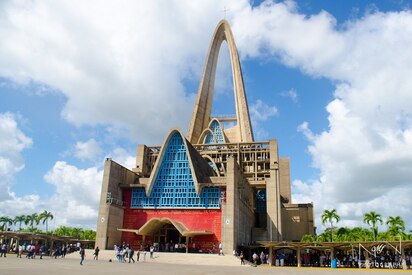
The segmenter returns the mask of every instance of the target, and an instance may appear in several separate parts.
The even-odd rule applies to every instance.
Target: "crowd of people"
[[[122,245],[115,245],[114,248],[114,254],[118,262],[123,263],[127,263],[125,262],[132,263],[139,262],[140,260],[140,254],[142,254],[142,261],[146,261],[146,257],[148,251],[152,260],[154,257],[154,253],[156,249],[154,245],[152,245],[148,246],[146,250],[139,250],[139,249],[135,251],[131,246],[132,245],[123,243]],[[96,249],[95,251],[95,256],[96,254]],[[136,259],[135,261],[135,257],[136,255]],[[98,256],[98,251],[97,254]]]
[[[335,255],[334,260],[332,260],[330,252],[315,251],[302,253],[300,259],[300,266],[321,267],[332,267],[333,265],[332,261],[334,261],[336,265],[335,267],[358,268],[394,268],[392,269],[402,268],[402,258],[400,254],[390,250],[386,250],[379,254],[375,255],[366,253],[369,259],[365,259],[365,254],[361,253],[359,259],[357,251],[344,252],[338,250]],[[256,250],[251,252],[251,256],[243,251],[238,252],[234,250],[233,255],[239,257],[241,265],[245,264],[245,260],[249,260],[249,262],[255,265],[267,264],[271,264],[274,266],[297,266],[298,261],[297,256],[295,251],[282,249],[273,254],[270,260],[267,250]],[[407,270],[411,268],[412,258],[412,251],[406,251],[405,256],[405,262]]]
[[[55,258],[60,257],[65,257],[69,249],[67,245],[61,245],[63,246],[58,245],[51,251],[47,249],[45,244],[41,243],[33,244],[25,242],[21,244],[16,244],[9,250],[7,243],[0,244],[0,256],[6,257],[6,253],[15,253],[18,258],[22,258],[22,254],[26,254],[25,258],[35,259],[37,254],[41,260],[45,255],[50,255]]]

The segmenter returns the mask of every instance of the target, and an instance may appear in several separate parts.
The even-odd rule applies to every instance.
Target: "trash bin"
[[[331,268],[337,268],[337,260],[336,259],[332,259],[331,264]]]

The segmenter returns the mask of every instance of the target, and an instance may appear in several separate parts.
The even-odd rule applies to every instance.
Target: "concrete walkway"
[[[65,258],[55,258],[45,257],[41,261],[38,256],[35,259],[17,258],[15,254],[8,254],[6,258],[0,258],[0,275],[41,275],[48,274],[71,275],[76,274],[95,275],[148,274],[153,274],[160,275],[164,274],[173,275],[179,275],[184,274],[193,275],[226,274],[224,275],[263,274],[290,275],[300,274],[311,275],[319,274],[346,275],[356,273],[364,275],[375,274],[397,274],[401,273],[412,274],[412,271],[349,269],[311,268],[277,267],[261,267],[241,266],[239,260],[230,255],[222,256],[207,254],[162,253],[155,253],[155,259],[149,259],[149,253],[147,253],[147,262],[140,261],[133,264],[116,262],[113,251],[102,251],[98,261],[93,260],[93,250],[87,250],[84,265],[79,265],[79,253],[74,253],[69,255]],[[113,262],[108,262],[110,258]]]
[[[154,253],[154,258],[150,260],[150,254],[148,251],[146,254],[146,262],[151,263],[164,263],[168,264],[191,265],[203,265],[226,266],[239,266],[241,262],[237,258],[231,255],[220,256],[217,254],[179,253],[157,252]],[[114,250],[102,250],[99,254],[99,261],[109,261],[110,259],[114,262],[118,262],[114,252]],[[92,250],[86,250],[86,260],[92,260],[94,251]],[[73,253],[66,256],[66,258],[72,258],[79,259],[79,254],[77,253]],[[140,258],[139,262],[143,262],[144,252],[140,252]],[[133,257],[136,261],[136,251]],[[127,257],[125,261],[128,261]]]

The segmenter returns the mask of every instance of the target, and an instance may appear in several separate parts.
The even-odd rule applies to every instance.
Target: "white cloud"
[[[26,136],[18,127],[18,118],[16,115],[9,113],[0,113],[0,179],[1,177],[0,186],[1,191],[0,194],[0,201],[8,199],[11,197],[11,193],[10,188],[14,180],[15,175],[24,168],[24,160],[21,154],[23,150],[29,148],[32,144],[31,138]]]
[[[290,98],[294,103],[297,103],[298,101],[298,94],[296,90],[297,89],[289,89],[291,90],[281,92],[281,96]]]
[[[75,125],[103,125],[120,129],[135,138],[157,144],[171,127],[188,125],[193,106],[194,91],[186,91],[183,83],[184,79],[199,80],[205,56],[215,24],[221,17],[223,4],[230,6],[233,11],[247,4],[246,1],[196,1],[172,1],[166,3],[162,1],[104,1],[58,1],[9,2],[3,5],[3,15],[0,20],[0,37],[8,37],[0,44],[0,75],[22,84],[32,81],[43,83],[67,96],[67,103],[62,112],[63,117]],[[218,78],[217,86],[226,85],[227,79]],[[223,64],[224,72],[229,68],[227,64]]]
[[[101,150],[100,146],[96,140],[94,139],[89,139],[88,141],[84,142],[77,142],[75,145],[75,149],[74,153],[75,157],[76,157],[81,160],[94,160],[101,155],[102,150]]]
[[[36,214],[43,204],[43,202],[40,197],[41,196],[35,195],[28,195],[21,197],[16,196],[15,193],[12,192],[8,198],[0,201],[1,215],[9,216],[10,217],[14,217],[18,215],[28,215],[36,212]]]
[[[103,175],[103,171],[93,167],[86,169],[80,169],[63,161],[58,161],[48,173],[44,177],[45,181],[55,187],[55,193],[47,202],[48,211],[50,211],[54,214],[56,219],[55,223],[59,225],[80,226],[90,228],[94,228],[97,220],[97,214],[100,197],[101,187]]]
[[[278,115],[278,111],[276,107],[277,106],[270,106],[262,101],[263,100],[257,100],[254,104],[250,105],[249,109],[250,113],[251,119],[256,122],[262,121],[266,121],[271,117],[276,116]]]
[[[263,100],[258,99],[256,102],[251,105],[250,104],[249,110],[253,127],[254,133],[254,138],[257,140],[262,140],[266,139],[269,135],[268,131],[262,127],[261,123],[266,121],[270,118],[278,115],[278,109],[274,106],[270,106],[262,101]]]
[[[283,3],[265,2],[255,9],[245,1],[230,1],[228,5],[235,38],[242,57],[279,60],[288,66],[295,67],[312,76],[328,78],[336,84],[333,101],[328,104],[329,128],[321,133],[312,133],[307,123],[299,127],[311,143],[308,149],[320,174],[313,182],[295,181],[295,198],[314,201],[317,218],[325,208],[336,208],[342,216],[342,221],[355,222],[364,211],[375,210],[385,216],[401,214],[411,229],[412,223],[409,216],[412,175],[409,171],[412,164],[412,51],[412,15],[410,11],[383,13],[374,11],[337,28],[335,18],[326,12],[309,16],[299,13],[298,5],[291,1]],[[43,83],[62,92],[68,99],[62,115],[73,124],[107,125],[114,135],[121,130],[158,145],[170,127],[186,125],[192,110],[193,95],[186,91],[182,83],[186,79],[199,78],[212,31],[221,16],[221,1],[195,2],[106,2],[94,1],[80,2],[33,1],[3,3],[0,19],[0,36],[5,38],[0,45],[0,75],[23,84],[32,81]],[[73,190],[100,193],[101,179],[97,180],[100,171],[95,168],[82,170],[63,162],[57,162],[46,178],[48,182],[56,186],[56,197],[56,208],[83,210],[77,218],[76,211],[64,212],[59,217],[67,215],[67,221],[93,219],[99,202],[79,200],[84,197]],[[1,139],[12,140],[10,150],[0,151],[0,173],[14,176],[24,165],[20,153],[32,142],[11,123],[11,128],[1,129]],[[263,121],[277,114],[276,108],[258,100],[250,109],[255,121]],[[133,163],[127,155],[121,152],[125,163]],[[69,174],[84,176],[84,180]],[[12,178],[7,178],[7,189]],[[36,197],[27,198],[35,203]],[[390,204],[395,208],[384,207]]]
[[[361,224],[361,217],[364,212],[374,210],[386,217],[392,215],[401,215],[406,221],[408,228],[412,228],[412,221],[407,211],[411,207],[410,199],[404,194],[410,194],[412,190],[412,175],[409,171],[412,166],[412,89],[412,50],[410,46],[412,42],[412,11],[392,12],[384,13],[376,11],[365,14],[362,18],[347,22],[343,28],[338,29],[334,17],[325,12],[310,16],[299,14],[296,4],[267,2],[255,9],[246,9],[235,18],[233,26],[242,55],[249,57],[272,57],[315,77],[325,77],[336,82],[335,98],[326,106],[329,113],[329,128],[321,133],[311,133],[307,123],[302,124],[299,129],[308,139],[310,143],[308,150],[313,159],[313,165],[320,170],[319,179],[310,182],[294,181],[296,199],[314,200],[318,226],[320,226],[319,218],[324,209],[336,208],[342,217],[342,224]]]
[[[130,152],[127,151],[123,148],[122,148],[119,147],[114,149],[111,156],[109,157],[111,158],[116,162],[131,170],[133,168],[135,168],[136,164],[136,156],[134,155],[130,155]]]

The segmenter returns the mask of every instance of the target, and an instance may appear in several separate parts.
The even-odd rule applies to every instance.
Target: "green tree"
[[[45,210],[38,216],[39,223],[41,221],[43,221],[43,224],[47,225],[46,226],[46,234],[48,231],[48,220],[53,220],[54,217],[52,213]]]
[[[348,241],[348,239],[350,239],[351,228],[350,230],[348,227],[341,227],[336,230],[337,235],[337,241]]]
[[[17,222],[19,225],[19,230],[23,229],[22,228],[21,226],[23,222],[24,223],[26,224],[26,215],[18,215],[20,216],[16,216],[13,221],[13,222],[16,226]]]
[[[328,236],[326,235],[329,235],[325,232],[322,233],[316,236],[316,242],[327,242],[328,240]]]
[[[96,236],[96,231],[92,230],[83,230],[83,235],[84,239],[89,240],[95,240]]]
[[[386,223],[389,227],[389,232],[392,236],[396,236],[403,232],[405,229],[405,225],[403,219],[399,216],[394,217],[390,216],[386,222]]]
[[[351,229],[350,236],[350,241],[358,241],[362,242],[367,241],[370,239],[370,235],[372,235],[372,233],[369,229],[365,228],[357,227],[355,227]]]
[[[302,242],[314,242],[316,239],[316,237],[312,235],[308,234],[306,234],[302,236],[301,241]]]
[[[34,226],[34,224],[38,225],[39,223],[39,215],[36,213],[32,213],[34,214],[28,215],[26,217],[27,224],[31,224],[30,225],[29,231],[33,232],[37,229]]]
[[[378,234],[378,230],[377,225],[376,227],[377,222],[383,223],[381,215],[373,211],[370,212],[365,214],[364,213],[364,217],[363,222],[369,224],[367,225],[371,225],[373,233],[373,241],[376,241],[376,238]]]
[[[330,211],[328,210],[324,210],[324,212],[321,217],[322,221],[322,224],[329,222],[331,226],[331,240],[333,243],[333,219],[334,221],[335,219],[337,224],[340,220],[340,216],[337,214],[336,209],[334,209]]]
[[[1,226],[0,227],[2,231],[7,231],[8,227],[9,226],[13,225],[13,219],[9,218],[11,217],[5,216],[1,216],[0,218],[0,222]]]
[[[77,239],[81,239],[81,236],[83,235],[82,232],[83,234],[82,230],[83,232],[82,228],[71,228],[71,236]]]
[[[61,226],[55,230],[54,233],[55,234],[61,236],[70,236],[70,232],[71,232],[69,227],[63,226]]]

